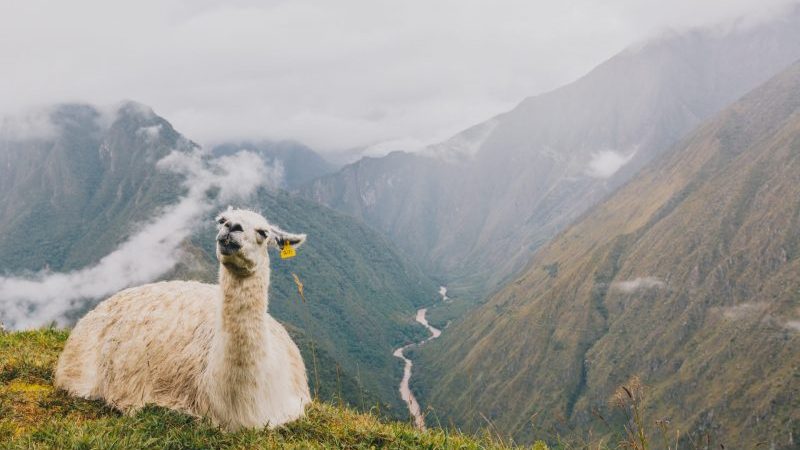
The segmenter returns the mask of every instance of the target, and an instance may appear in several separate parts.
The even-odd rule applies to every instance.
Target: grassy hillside
[[[764,443],[774,448],[795,448],[800,434],[800,160],[800,62],[719,114],[538,252],[525,272],[463,321],[450,327],[441,338],[421,348],[415,375],[427,401],[441,415],[459,425],[480,426],[485,415],[503,432],[522,440],[544,431],[601,435],[607,432],[608,400],[616,385],[636,375],[653,389],[646,411],[647,421],[667,420],[690,438],[706,437],[727,447]]]
[[[223,433],[207,422],[157,407],[149,407],[133,415],[124,416],[99,402],[72,398],[52,387],[53,367],[67,337],[67,331],[47,330],[13,333],[0,333],[0,449],[60,448],[173,449],[196,448],[380,448],[474,449],[509,448],[489,438],[473,437],[440,430],[421,432],[404,423],[382,421],[370,414],[360,414],[345,408],[317,402],[308,409],[307,417],[278,430],[261,430]]]

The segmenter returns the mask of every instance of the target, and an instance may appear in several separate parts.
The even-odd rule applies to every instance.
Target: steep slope
[[[48,122],[52,130],[20,139],[0,129],[0,231],[0,271],[39,270],[46,267],[55,271],[74,269],[96,261],[127,237],[133,223],[144,221],[160,206],[175,201],[180,193],[180,178],[172,173],[155,170],[155,163],[173,150],[188,151],[195,149],[195,145],[176,132],[168,122],[143,105],[128,101],[113,111],[101,111],[89,105],[71,104],[60,105],[40,114],[39,121]]]
[[[721,437],[728,447],[767,442],[778,448],[792,448],[800,430],[800,174],[800,62],[717,115],[540,250],[522,275],[420,352],[422,357],[416,368],[426,398],[442,419],[473,427],[482,423],[481,413],[505,433],[527,440],[538,430],[587,433],[590,427],[602,433],[605,426],[593,410],[609,418],[606,405],[615,386],[638,374],[649,388],[646,420],[669,418],[674,428],[697,438],[705,433]]]
[[[393,154],[379,160],[365,159],[342,169],[339,173],[321,178],[302,190],[310,198],[363,219],[385,233],[432,274],[453,286],[469,287],[476,294],[487,292],[524,266],[535,250],[553,235],[677,141],[701,121],[800,58],[800,9],[786,15],[753,28],[714,29],[667,35],[639,47],[623,51],[578,80],[552,92],[528,98],[511,111],[473,127],[443,143],[430,148],[421,155]]]
[[[241,150],[246,150],[254,152],[261,156],[268,164],[272,165],[278,162],[284,170],[284,174],[281,187],[287,189],[294,189],[314,179],[335,171],[336,167],[310,148],[297,142],[291,141],[243,141],[220,144],[214,147],[211,152],[214,156],[220,156],[234,154]]]
[[[35,136],[0,135],[0,275],[48,274],[66,272],[95,264],[125,241],[186,196],[185,175],[164,170],[156,163],[173,150],[188,152],[198,148],[174,130],[168,122],[140,104],[128,103],[115,112],[104,113],[88,105],[64,105],[54,108],[49,117],[55,130]],[[309,241],[297,258],[285,261],[273,257],[272,313],[287,325],[300,344],[314,389],[322,399],[339,398],[365,410],[380,402],[382,412],[405,418],[408,414],[395,388],[403,370],[391,351],[425,332],[411,320],[415,309],[436,299],[436,287],[415,267],[400,257],[387,239],[348,216],[284,192],[264,188],[239,204],[262,211],[285,228],[309,234]],[[198,226],[181,245],[179,264],[161,278],[216,280],[217,263],[213,252],[215,211],[209,212],[203,226]],[[76,320],[101,298],[80,298],[73,301],[65,319]],[[8,320],[9,305],[19,300],[0,296],[0,321]],[[300,298],[291,274],[296,273],[304,283],[305,301]],[[211,204],[216,191],[210,188],[202,201]],[[35,316],[38,310],[29,305],[21,310]],[[164,223],[169,227],[181,227],[175,221]]]

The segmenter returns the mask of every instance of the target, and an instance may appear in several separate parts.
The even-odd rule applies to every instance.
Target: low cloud
[[[145,224],[115,250],[101,259],[96,265],[67,273],[51,273],[43,272],[31,277],[0,277],[0,319],[8,326],[18,329],[42,326],[51,322],[64,323],[66,313],[91,299],[97,299],[131,286],[153,281],[174,267],[181,255],[179,249],[181,242],[188,238],[193,229],[205,222],[214,211],[231,201],[248,197],[260,186],[274,187],[280,184],[283,175],[282,169],[268,166],[254,153],[246,152],[211,160],[205,159],[202,152],[184,153],[175,151],[158,162],[158,169],[184,174],[187,194],[176,203],[166,207],[151,221]],[[205,194],[212,188],[218,189],[218,196],[211,202]]]
[[[137,134],[145,137],[149,141],[155,141],[159,136],[161,132],[162,128],[161,123],[156,125],[146,127],[142,127],[137,130]]]
[[[724,318],[733,321],[747,320],[748,319],[759,317],[765,312],[769,304],[765,302],[746,302],[733,306],[720,308],[720,312]]]
[[[610,150],[604,150],[593,153],[585,173],[589,176],[595,178],[608,178],[615,174],[620,169],[631,160],[635,153],[634,151],[628,155],[624,155],[620,153]]]
[[[51,121],[51,109],[43,109],[31,110],[25,113],[3,117],[0,117],[0,135],[3,139],[13,141],[40,140],[50,139],[58,135],[60,129]]]
[[[800,320],[794,319],[787,319],[780,314],[770,311],[770,302],[745,302],[734,306],[712,308],[712,311],[720,315],[725,319],[732,322],[757,321],[770,329],[781,328],[794,332],[800,333]]]
[[[647,277],[640,277],[632,280],[622,281],[612,283],[611,288],[626,293],[632,293],[641,290],[660,288],[665,287],[665,282],[656,277],[649,276]]]
[[[130,2],[28,0],[2,3],[0,18],[0,59],[3,63],[3,81],[0,85],[0,113],[14,113],[29,105],[78,100],[98,105],[129,97],[151,105],[193,140],[207,145],[235,138],[297,139],[318,150],[337,152],[405,138],[422,143],[441,141],[459,131],[512,108],[526,97],[551,90],[575,79],[625,47],[669,28],[679,29],[731,22],[742,16],[751,24],[797,0],[686,0],[539,1],[444,0],[435,2],[341,1],[300,0],[274,1],[231,0],[224,2],[169,0]]]

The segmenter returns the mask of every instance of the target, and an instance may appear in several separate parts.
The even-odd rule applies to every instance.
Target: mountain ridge
[[[448,147],[468,147],[474,156],[434,158],[423,155],[387,154],[384,161],[364,159],[299,189],[302,195],[362,219],[388,235],[405,252],[436,278],[446,280],[449,286],[478,298],[495,289],[524,266],[535,250],[592,205],[599,201],[706,118],[800,57],[800,8],[759,26],[720,36],[710,31],[686,33],[619,53],[576,81],[552,91],[523,100],[517,107],[432,147],[429,153],[448,155]]]
[[[800,197],[800,62],[789,68],[709,120],[541,249],[520,276],[418,353],[418,389],[440,417],[468,427],[481,423],[478,410],[504,432],[522,440],[537,431],[588,433],[589,428],[601,435],[608,430],[602,419],[614,386],[637,374],[650,389],[648,420],[668,419],[687,435],[740,436],[740,442],[755,442],[765,436],[779,448],[791,448],[791,435],[796,435],[800,368],[796,347],[800,334],[795,326],[800,311],[800,202],[786,200]],[[548,418],[535,415],[542,410],[550,411]],[[563,415],[565,426],[553,419]]]

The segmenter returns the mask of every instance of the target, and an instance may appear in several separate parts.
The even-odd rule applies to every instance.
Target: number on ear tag
[[[293,257],[296,256],[296,252],[294,248],[292,247],[288,241],[284,241],[284,245],[280,252],[280,255],[281,259],[288,259]]]

